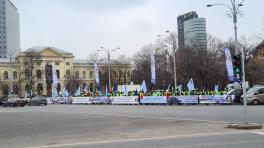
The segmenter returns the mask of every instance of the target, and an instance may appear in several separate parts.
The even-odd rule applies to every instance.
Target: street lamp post
[[[176,63],[176,55],[177,47],[176,43],[177,45],[175,38],[174,40],[174,35],[173,37],[172,32],[168,31],[165,31],[165,32],[170,34],[172,38],[172,46],[173,60],[173,69],[174,73],[173,71],[174,75],[174,86],[175,90],[177,86],[177,78]],[[158,37],[161,37],[161,35],[158,35]]]
[[[108,87],[110,90],[111,86],[111,77],[110,62],[110,54],[118,49],[120,49],[120,47],[116,48],[110,50],[103,47],[99,47],[101,48],[96,51],[103,51],[107,53],[107,57],[108,71],[108,85],[109,85]]]
[[[10,79],[10,92],[8,93],[12,94],[13,93],[13,89],[12,86],[13,88],[12,83],[12,76],[11,78],[12,70],[12,61],[13,55],[17,52],[21,50],[22,49],[18,49],[14,50],[9,50],[9,65]]]
[[[234,26],[235,44],[235,55],[238,55],[239,53],[238,47],[237,30],[237,16],[241,14],[241,10],[240,12],[239,7],[243,6],[243,2],[246,0],[243,0],[239,3],[237,5],[236,0],[231,0],[231,5],[229,5],[222,3],[212,4],[208,4],[207,7],[211,7],[217,5],[221,5],[226,7],[230,10],[233,21]],[[242,84],[243,92],[244,110],[244,124],[248,125],[247,112],[247,98],[246,94],[245,77],[245,62],[244,64],[245,59],[245,55],[244,51],[241,51],[241,55],[242,73]],[[236,77],[239,78],[239,75]]]

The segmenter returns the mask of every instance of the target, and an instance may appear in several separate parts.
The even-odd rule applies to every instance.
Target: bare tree
[[[32,93],[34,92],[33,87],[35,82],[36,74],[34,71],[35,71],[35,62],[40,59],[40,55],[39,52],[38,52],[34,50],[29,50],[25,52],[24,51],[23,60],[23,64],[24,70],[21,74],[24,72],[25,76],[25,81],[28,82],[29,88],[30,89],[26,91],[30,91],[31,95],[30,97],[31,97],[32,99],[33,95]]]

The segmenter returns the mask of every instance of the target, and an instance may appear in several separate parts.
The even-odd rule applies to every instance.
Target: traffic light
[[[52,84],[53,82],[53,76],[52,69],[52,65],[46,64],[45,67],[46,83],[48,84]]]
[[[234,73],[238,75],[241,75],[241,55],[236,55],[234,56],[233,57],[233,63]]]

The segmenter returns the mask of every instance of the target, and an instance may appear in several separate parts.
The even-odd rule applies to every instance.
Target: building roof
[[[8,58],[2,58],[4,59],[0,58],[0,63],[9,63],[10,61],[10,59]]]
[[[264,40],[254,48],[251,53],[254,54],[260,49],[263,47],[264,47]]]
[[[11,5],[17,10],[19,10],[17,8],[11,0],[8,0],[8,3],[9,1]]]
[[[54,47],[44,46],[34,46],[24,51],[25,52],[31,52],[33,51],[37,52],[41,52],[41,51],[46,49],[49,48],[57,52],[58,53],[64,54],[67,53],[65,54],[69,53],[71,53],[64,50]]]
[[[74,63],[79,64],[92,64],[95,62],[93,60],[83,59],[74,59]],[[101,64],[103,64],[107,62],[104,60],[97,60],[96,63]]]

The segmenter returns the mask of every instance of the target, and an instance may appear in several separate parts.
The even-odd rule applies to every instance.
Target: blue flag
[[[141,90],[145,93],[147,92],[147,87],[144,79],[141,86]]]
[[[80,86],[79,86],[74,95],[74,96],[78,96],[77,97],[81,95]]]
[[[193,79],[191,78],[187,85],[189,91],[195,90]]]
[[[219,84],[215,85],[215,92],[218,92],[219,90],[219,86],[217,85]]]

